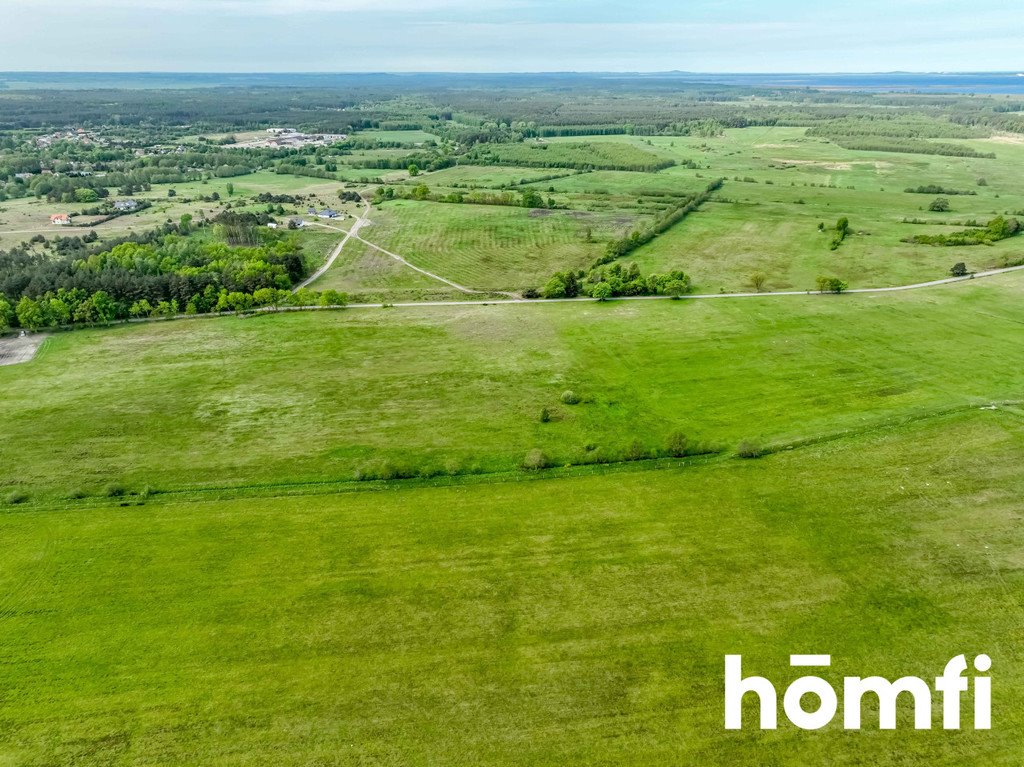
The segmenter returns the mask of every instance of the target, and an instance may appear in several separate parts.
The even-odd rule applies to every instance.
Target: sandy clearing
[[[0,366],[12,365],[27,362],[34,358],[38,349],[48,335],[36,333],[20,337],[6,337],[0,338]]]
[[[1024,135],[1005,133],[1001,133],[993,135],[993,136],[987,140],[996,143],[1003,144],[1020,145],[1024,144]]]

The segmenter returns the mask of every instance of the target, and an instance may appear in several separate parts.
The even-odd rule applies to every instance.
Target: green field
[[[347,294],[352,302],[389,302],[451,299],[457,297],[456,291],[445,284],[421,274],[358,241],[350,241],[327,273],[313,284],[314,289],[322,291],[334,289]]]
[[[1019,509],[1024,423],[1019,414],[973,411],[751,461],[734,460],[648,472],[432,489],[209,501],[201,495],[129,506],[27,508],[0,516],[5,544],[0,554],[0,684],[3,715],[0,762],[22,765],[267,764],[516,764],[1015,765],[1024,746],[1019,641],[1023,589]],[[844,671],[933,677],[955,652],[993,657],[995,728],[990,732],[912,732],[906,708],[898,732],[845,733],[835,725],[821,732],[727,733],[722,726],[721,658],[731,652],[781,686],[792,680],[789,652],[831,652],[836,684]]]
[[[588,266],[603,253],[603,241],[629,228],[636,219],[628,214],[611,215],[577,211],[540,211],[496,206],[443,204],[402,200],[388,203],[375,209],[371,219],[375,225],[362,231],[363,237],[399,254],[415,265],[477,290],[519,290],[541,284],[555,271]],[[585,241],[588,228],[592,235],[591,242]]]
[[[294,75],[304,88],[261,85],[132,93],[84,88],[98,75],[74,75],[84,89],[6,96],[0,157],[0,767],[541,765],[755,765],[766,767],[1018,767],[1024,754],[1024,505],[1024,270],[906,291],[825,294],[814,289],[823,275],[862,289],[942,279],[961,261],[972,271],[1024,263],[1024,232],[1009,218],[1024,221],[1024,129],[1017,97],[750,88],[670,76],[487,75],[472,79],[422,75]],[[841,690],[843,676],[936,677],[953,656],[992,656],[993,729],[972,729],[973,690],[963,697],[963,731],[942,730],[943,699],[933,693],[931,731],[916,731],[908,697],[899,698],[898,732],[880,731],[877,698],[867,696],[863,732],[797,730],[781,707],[793,654],[830,654],[825,677]],[[742,732],[724,730],[724,655],[740,653],[745,674],[771,678],[780,694],[779,730],[761,733],[748,695]],[[48,224],[108,183],[111,199],[143,198],[152,208],[87,230]],[[262,140],[269,125],[352,135],[350,142],[234,147],[199,140],[199,134]],[[937,247],[903,240],[968,230],[986,245]],[[629,295],[639,300],[510,301],[520,297],[572,295]],[[329,222],[306,211],[327,206],[345,214]]]
[[[922,416],[1021,398],[1018,356],[1023,282],[1013,274],[980,282],[887,296],[812,296],[714,301],[369,310],[183,322],[56,334],[33,363],[0,369],[5,406],[0,413],[0,464],[7,467],[0,490],[24,490],[34,496],[61,497],[77,490],[95,494],[112,482],[134,490],[352,480],[356,475],[401,471],[456,474],[515,470],[531,449],[542,449],[554,466],[621,459],[637,440],[646,452],[662,449],[673,430],[729,453],[744,439],[766,446],[792,444]],[[571,407],[559,402],[563,391],[572,390],[585,402]],[[544,407],[553,413],[551,423],[539,422]]]

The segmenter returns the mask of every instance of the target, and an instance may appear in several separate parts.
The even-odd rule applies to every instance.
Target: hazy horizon
[[[684,5],[664,0],[644,0],[626,5],[605,0],[551,3],[532,0],[397,0],[384,4],[371,0],[83,0],[79,2],[0,0],[9,31],[0,55],[0,70],[62,72],[250,73],[371,72],[419,73],[660,72],[728,73],[1011,72],[1024,66],[1017,31],[1024,19],[1024,6],[1004,1],[974,3],[969,6],[950,0],[905,0],[902,4],[872,0],[838,8],[807,0],[760,3],[749,0],[699,0]]]

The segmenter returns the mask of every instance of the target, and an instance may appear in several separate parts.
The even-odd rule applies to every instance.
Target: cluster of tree
[[[662,295],[671,296],[681,296],[693,290],[690,277],[681,271],[671,271],[665,274],[642,275],[636,262],[624,267],[621,263],[613,263],[609,266],[597,266],[588,272],[558,272],[546,283],[540,293],[545,299],[568,298],[588,296],[601,300],[622,296]]]
[[[679,204],[670,209],[647,228],[634,231],[624,237],[609,242],[605,254],[594,266],[599,266],[624,257],[684,220],[689,215],[710,199],[713,194],[722,188],[725,179],[717,179],[706,187],[703,192],[683,199]]]
[[[375,192],[374,200],[376,204],[396,199],[406,199],[444,203],[486,205],[529,208],[534,209],[555,209],[562,207],[551,197],[545,198],[534,189],[526,189],[517,193],[509,191],[499,192],[490,192],[479,190],[467,192],[457,191],[445,193],[434,193],[426,184],[419,184],[412,188],[391,186],[379,187]]]
[[[858,151],[887,152],[986,159],[996,159],[995,152],[980,152],[969,146],[942,142],[936,142],[919,139],[835,135],[828,138],[842,148]]]
[[[819,276],[816,282],[818,292],[823,293],[827,293],[840,294],[844,292],[848,289],[848,284],[844,281],[837,277]]]
[[[358,192],[343,189],[338,191],[337,196],[343,202],[354,202],[358,203],[362,202],[362,197]]]
[[[934,184],[923,185],[913,188],[904,189],[906,193],[934,195],[947,195],[951,196],[964,195],[972,196],[978,193],[974,190],[960,190],[948,188]]]
[[[834,228],[832,237],[830,241],[830,250],[834,251],[838,249],[845,240],[850,235],[850,223],[847,217],[842,217],[837,222]],[[824,231],[825,227],[822,222],[819,226],[819,231]]]
[[[1016,236],[1021,233],[1021,224],[1017,218],[999,216],[989,221],[984,228],[973,228],[947,234],[925,235],[916,235],[903,239],[904,242],[937,246],[967,246],[986,245]]]
[[[462,163],[482,165],[510,165],[519,167],[564,168],[579,170],[619,170],[639,172],[656,172],[676,165],[676,160],[660,156],[629,144],[581,142],[567,143],[494,144],[475,147],[464,156]]]
[[[264,192],[257,195],[254,199],[256,203],[283,204],[289,204],[293,205],[299,202],[301,199],[291,195],[283,194],[273,194],[268,192]]]
[[[234,247],[226,243],[183,237],[176,232],[164,234],[145,242],[127,241],[112,247],[87,246],[78,238],[67,239],[78,247],[66,249],[65,255],[47,257],[22,248],[0,253],[0,293],[10,305],[17,306],[25,298],[40,305],[44,324],[65,324],[60,304],[52,304],[52,314],[46,314],[53,299],[65,302],[71,322],[106,321],[104,296],[115,304],[115,318],[129,316],[133,305],[167,308],[175,303],[182,311],[193,305],[198,312],[216,311],[220,294],[254,294],[263,289],[286,291],[302,279],[308,270],[296,240],[286,234],[264,229],[262,244],[248,247]],[[102,294],[99,302],[85,303],[97,294]]]
[[[318,292],[304,290],[295,292],[267,287],[250,292],[218,290],[211,284],[201,293],[194,294],[183,306],[178,299],[164,300],[153,303],[145,297],[130,303],[120,300],[101,290],[91,294],[80,288],[60,289],[55,293],[49,292],[35,299],[24,295],[14,307],[6,298],[0,298],[0,332],[13,328],[36,330],[74,325],[108,324],[117,321],[146,318],[173,318],[177,316],[216,313],[243,313],[262,308],[303,307],[341,307],[347,304],[348,298],[346,294],[333,290]]]

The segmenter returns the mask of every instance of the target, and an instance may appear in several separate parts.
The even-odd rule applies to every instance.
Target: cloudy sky
[[[1024,2],[1013,0],[985,1],[931,0],[535,0],[0,0],[4,30],[0,35],[0,70],[271,72],[418,71],[604,71],[827,72],[1024,70]]]

